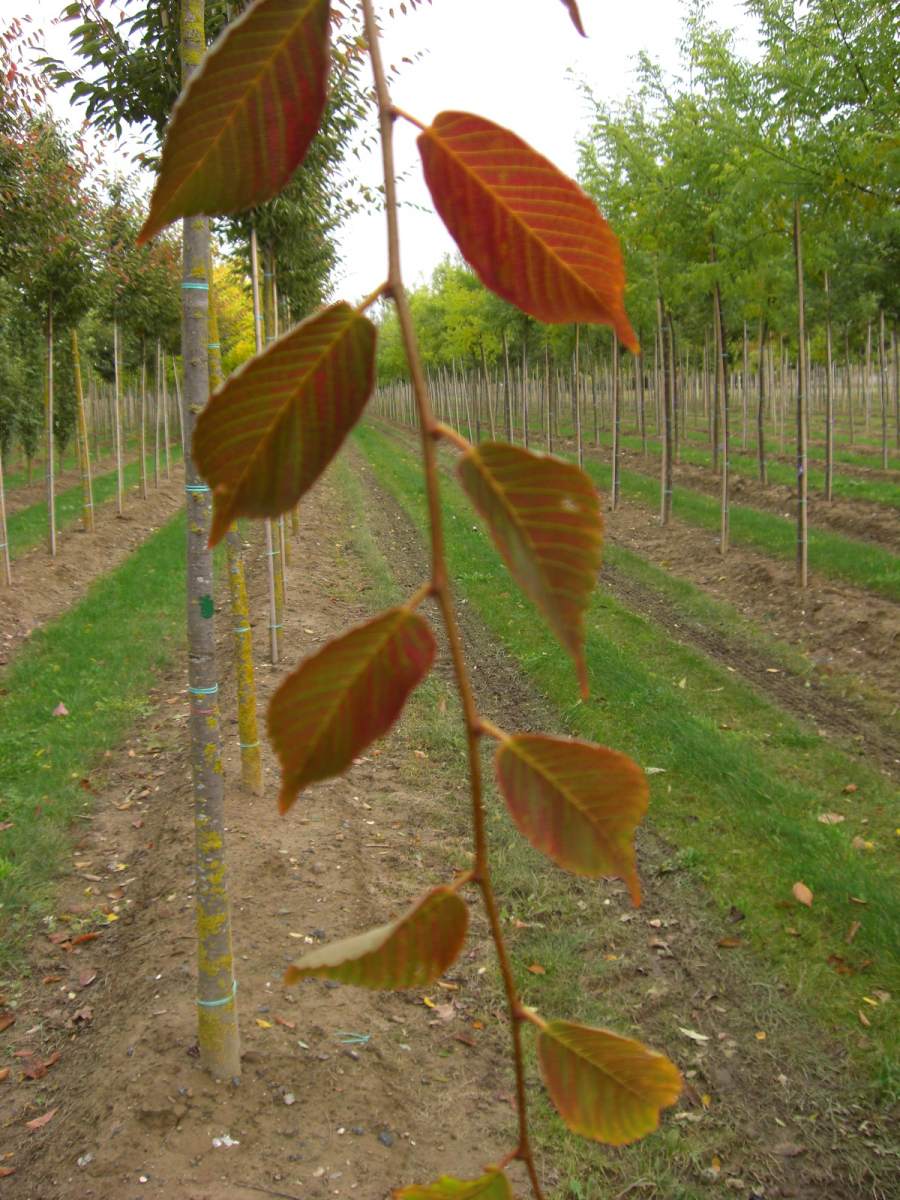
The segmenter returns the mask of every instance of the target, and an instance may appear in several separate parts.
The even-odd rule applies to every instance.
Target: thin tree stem
[[[439,485],[436,438],[441,431],[433,413],[401,270],[398,213],[393,147],[393,126],[397,113],[392,104],[380,51],[379,35],[372,0],[361,0],[378,108],[384,176],[388,242],[388,291],[394,301],[410,370],[419,419],[429,521],[433,594],[441,611],[466,728],[474,839],[473,881],[479,884],[498,959],[509,1012],[515,1073],[519,1137],[516,1156],[526,1165],[536,1200],[544,1200],[529,1141],[524,1061],[520,1026],[524,1017],[503,935],[491,880],[487,848],[480,754],[482,728],[464,658],[461,638],[447,576]]]

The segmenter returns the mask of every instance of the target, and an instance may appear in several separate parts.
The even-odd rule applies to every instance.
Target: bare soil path
[[[17,1065],[0,1088],[6,1195],[19,1200],[256,1200],[262,1195],[296,1200],[337,1195],[383,1200],[392,1186],[475,1170],[512,1144],[505,1034],[482,921],[476,918],[466,954],[440,986],[423,993],[381,995],[312,981],[287,991],[279,984],[284,966],[305,947],[387,920],[424,887],[468,864],[461,765],[422,743],[422,724],[438,714],[411,712],[393,736],[358,762],[346,778],[311,788],[285,820],[275,815],[275,766],[267,749],[267,796],[252,799],[239,792],[233,685],[222,686],[230,812],[229,846],[244,1060],[241,1086],[216,1085],[200,1072],[194,1053],[192,847],[189,774],[184,746],[187,705],[183,670],[160,680],[148,720],[91,775],[96,815],[76,837],[70,875],[62,882],[56,926],[35,937],[30,976],[15,989],[16,1024],[1,1035],[4,1047],[61,1057],[38,1081],[23,1081]],[[644,832],[640,848],[646,905],[634,913],[619,883],[572,883],[584,924],[586,954],[606,964],[591,986],[608,992],[610,1007],[678,1061],[690,1083],[683,1102],[668,1117],[660,1153],[670,1153],[687,1188],[706,1194],[709,1162],[691,1147],[716,1145],[722,1166],[709,1195],[822,1200],[889,1200],[892,1177],[884,1118],[860,1095],[846,1051],[793,1014],[789,997],[760,961],[716,945],[731,930],[689,877],[668,867],[673,849]],[[412,591],[425,572],[421,542],[404,517],[353,461],[370,492],[364,512],[352,513],[327,477],[304,504],[289,577],[285,666],[259,668],[260,707],[294,661],[369,612],[368,583],[348,532],[351,522],[369,523],[402,588]],[[486,715],[511,728],[546,728],[552,717],[471,617],[466,630],[479,698]],[[554,928],[554,895],[539,876],[533,893],[503,897],[512,938],[527,938],[534,922]],[[623,1152],[596,1155],[617,1178],[608,1195],[646,1194]],[[258,649],[265,644],[264,587],[257,545],[251,580]],[[550,1186],[566,1183],[565,1167],[550,1150],[540,1164]],[[29,1134],[25,1122],[56,1109],[45,1128]],[[541,1004],[543,981],[530,976],[528,1002]],[[565,877],[542,864],[554,887],[570,887]],[[100,937],[75,945],[79,930],[100,928]],[[703,1043],[681,1035],[680,1027],[702,1031]],[[223,616],[222,652],[228,657],[227,615]]]
[[[78,525],[58,533],[57,557],[51,558],[44,543],[35,547],[13,562],[13,584],[11,588],[0,586],[0,667],[8,663],[16,649],[33,631],[74,605],[97,576],[114,568],[156,529],[166,522],[183,503],[182,466],[174,463],[172,479],[162,481],[158,490],[151,485],[147,501],[142,500],[137,489],[130,489],[126,494],[123,516],[118,518],[114,503],[98,505],[95,511],[95,529],[89,535]]]

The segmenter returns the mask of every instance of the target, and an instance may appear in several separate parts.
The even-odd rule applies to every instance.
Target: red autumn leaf
[[[279,686],[268,707],[269,736],[283,768],[279,807],[283,813],[292,805],[301,789],[307,784],[340,774],[376,739],[384,735],[396,721],[410,692],[422,681],[432,665],[436,647],[432,631],[422,617],[401,605],[335,639],[307,659]]]
[[[501,741],[496,754],[495,767],[499,787],[517,827],[532,844],[565,869],[587,876],[619,874],[627,884],[634,904],[640,903],[640,888],[635,865],[634,831],[648,808],[648,786],[643,771],[627,756],[589,743],[537,734],[511,736]]]
[[[16,1168],[10,1167],[0,1166],[0,1178],[4,1178],[12,1176],[16,1173]]]
[[[546,323],[600,323],[612,325],[624,345],[637,352],[638,343],[624,309],[625,272],[619,242],[593,202],[579,186],[512,132],[479,116],[461,112],[443,112],[417,138],[426,180],[437,210],[465,258],[488,289],[535,318]]]
[[[317,130],[325,103],[329,62],[329,0],[258,0],[229,25],[209,52],[173,109],[163,147],[159,176],[151,199],[150,212],[137,240],[140,245],[177,218],[196,214],[219,215],[251,208],[279,193],[302,161]]]
[[[58,1107],[49,1110],[39,1117],[25,1123],[25,1128],[30,1132],[38,1131],[47,1125],[58,1111]]]
[[[489,442],[471,447],[459,462],[458,471],[462,486],[488,526],[493,539],[515,579],[548,620],[553,631],[575,660],[583,695],[587,696],[587,678],[583,655],[583,618],[600,567],[603,526],[596,490],[587,476],[576,466],[503,443]]]
[[[16,1014],[10,1010],[0,1013],[0,1033],[11,1027],[16,1022]]]
[[[358,986],[382,990],[421,987],[438,978],[456,960],[463,946],[468,922],[468,908],[457,893],[448,887],[437,887],[428,892],[399,918],[391,923],[313,950],[288,969],[283,980],[287,986],[307,977],[323,977]]]
[[[83,944],[99,938],[100,933],[96,931],[81,933],[72,939],[72,945],[75,946]]]
[[[476,1180],[461,1180],[448,1176],[443,1176],[434,1183],[427,1185],[415,1185],[393,1190],[392,1195],[395,1200],[513,1200],[513,1194],[506,1176],[500,1170],[492,1169]]]
[[[578,7],[577,0],[562,0],[570,15],[571,19],[577,30],[583,38],[587,36],[581,19]]]
[[[596,1029],[566,1021],[553,1021],[543,1028],[538,1039],[538,1052],[541,1071],[553,1102],[569,1129],[578,1134],[612,1145],[624,1145],[637,1140],[657,1128],[660,1110],[675,1103],[682,1089],[682,1080],[677,1068],[664,1056],[633,1040],[621,1037],[606,1030]]]
[[[341,301],[306,319],[234,374],[211,400],[198,419],[192,444],[197,468],[213,489],[215,510],[209,545],[217,544],[237,516],[273,517],[291,510],[332,459],[361,414],[372,389],[374,376],[375,329],[372,322]]]

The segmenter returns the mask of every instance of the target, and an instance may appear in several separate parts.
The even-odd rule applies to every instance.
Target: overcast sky
[[[396,104],[427,123],[441,109],[470,110],[509,127],[571,175],[577,170],[576,139],[587,129],[586,107],[575,80],[584,79],[599,98],[624,99],[632,85],[635,55],[643,49],[669,69],[675,69],[683,9],[678,0],[631,0],[626,4],[604,0],[579,0],[588,39],[579,38],[560,0],[435,0],[414,12],[386,24],[385,59],[393,64],[424,51],[424,56],[411,66],[405,64],[393,91]],[[429,197],[420,176],[414,129],[403,121],[397,122],[397,162],[403,177],[401,199],[409,205],[402,213],[401,230],[404,272],[409,283],[426,278],[453,244],[434,213],[418,211],[415,206],[429,207]],[[341,236],[343,260],[337,293],[353,300],[370,292],[386,274],[384,214],[376,211],[354,217]],[[744,13],[741,0],[709,0],[709,16],[719,25],[736,29],[742,49],[752,49],[754,28]],[[65,0],[0,0],[3,17],[26,11],[47,30]],[[352,168],[359,178],[372,185],[379,183],[380,158],[374,152]],[[47,32],[53,54],[66,53],[65,26]],[[379,9],[386,17],[388,7],[400,0],[380,0]],[[73,113],[64,101],[55,106],[62,117]],[[115,13],[118,6],[106,4],[105,11]]]

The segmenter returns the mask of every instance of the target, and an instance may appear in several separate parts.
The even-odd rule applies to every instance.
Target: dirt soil
[[[244,1056],[241,1086],[214,1083],[200,1071],[195,1054],[191,801],[184,741],[188,709],[184,673],[179,667],[158,683],[151,715],[90,777],[96,806],[74,846],[71,872],[61,884],[56,930],[100,929],[98,938],[75,945],[39,934],[16,1003],[17,1023],[1,1036],[6,1047],[60,1058],[38,1082],[23,1081],[17,1066],[0,1088],[6,1195],[19,1200],[246,1200],[357,1195],[363,1200],[383,1200],[392,1185],[475,1171],[510,1146],[513,1128],[506,1041],[483,923],[476,917],[468,949],[449,975],[428,993],[374,994],[312,980],[287,992],[279,983],[285,965],[304,948],[389,918],[423,887],[468,864],[468,844],[449,810],[465,804],[459,763],[427,762],[408,722],[356,764],[346,777],[312,788],[285,820],[275,815],[275,766],[267,748],[267,795],[259,800],[239,793],[234,685],[223,686],[226,779],[230,782],[229,849]],[[844,1050],[791,1015],[790,1000],[751,956],[717,949],[723,921],[686,875],[665,869],[673,851],[646,832],[639,845],[646,904],[634,913],[618,881],[576,885],[598,945],[618,957],[603,980],[613,1004],[680,1063],[690,1085],[668,1120],[687,1133],[696,1126],[721,1138],[722,1176],[708,1194],[807,1200],[888,1200],[892,1184],[881,1118],[859,1100]],[[421,544],[395,504],[375,491],[365,514],[348,514],[328,478],[306,500],[288,579],[287,666],[258,669],[261,707],[292,661],[367,614],[364,570],[341,529],[365,515],[403,586],[413,589],[425,571]],[[480,703],[486,715],[509,728],[546,728],[549,714],[471,618],[466,622]],[[260,546],[255,545],[252,590],[259,650],[266,643]],[[621,1188],[660,1197],[623,1172]],[[24,1123],[52,1109],[52,1120],[32,1134]],[[540,1164],[550,1186],[562,1181],[552,1159]],[[685,1163],[693,1184],[704,1179],[705,1162]],[[678,1034],[679,1026],[703,1031],[703,1044]],[[96,920],[97,910],[119,917],[107,926]],[[517,1194],[528,1194],[514,1169]],[[213,1145],[227,1135],[239,1145]],[[604,1162],[625,1161],[602,1150]]]
[[[114,502],[98,506],[95,512],[95,527],[92,534],[85,533],[79,524],[57,534],[57,556],[51,559],[43,542],[12,563],[13,584],[11,588],[0,585],[0,667],[7,664],[18,646],[36,629],[64,612],[79,600],[96,577],[114,568],[126,558],[154,531],[167,521],[183,502],[182,467],[176,463],[171,480],[163,480],[158,491],[151,484],[147,501],[141,500],[138,489],[133,487],[126,494],[123,516],[118,518]]]
[[[896,553],[900,548],[900,511],[861,500],[834,499],[830,504],[810,489],[808,508],[810,525],[881,545]],[[757,480],[731,473],[731,496],[733,503],[768,511],[794,519],[796,491],[788,486],[776,484],[761,485]],[[674,468],[675,486],[681,485],[716,497],[720,494],[720,482],[708,468],[682,464]],[[624,468],[647,474],[647,465],[639,453],[622,450],[622,464]]]

